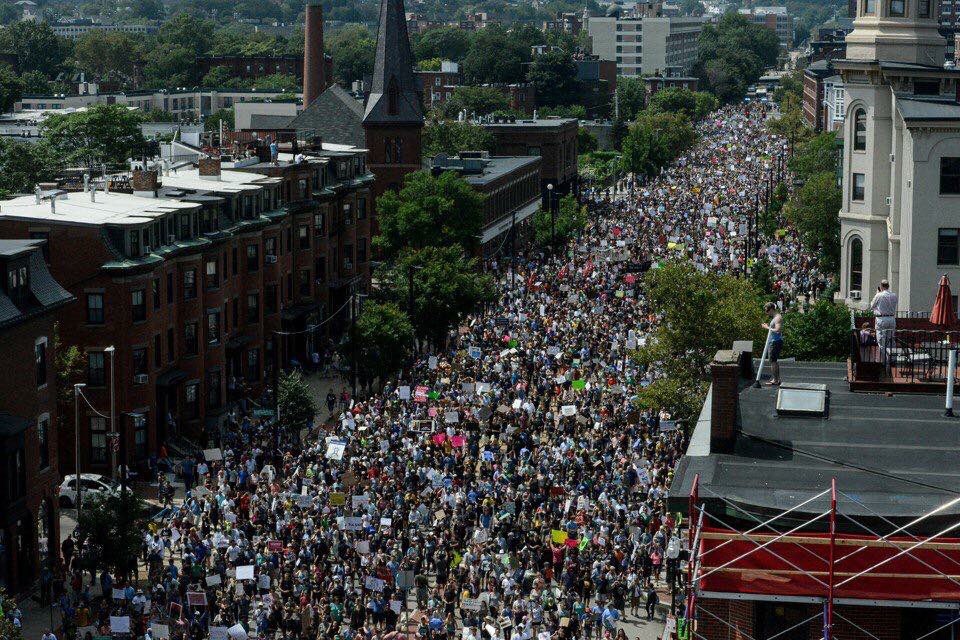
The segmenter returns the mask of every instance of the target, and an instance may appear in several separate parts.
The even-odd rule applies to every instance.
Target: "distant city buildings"
[[[766,27],[774,31],[777,35],[783,50],[791,50],[794,32],[793,17],[789,14],[787,8],[783,6],[759,6],[750,8],[740,9],[739,13],[752,22]]]
[[[50,25],[53,32],[59,36],[72,39],[78,39],[93,31],[116,32],[138,35],[144,35],[156,33],[159,29],[158,25],[144,24],[114,24],[95,22],[89,19],[78,19],[74,20],[55,23]]]

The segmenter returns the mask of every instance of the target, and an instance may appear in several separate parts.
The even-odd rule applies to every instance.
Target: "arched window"
[[[393,149],[392,140],[389,138],[385,138],[384,142],[385,152],[385,163],[390,165],[393,161]]]
[[[866,113],[864,109],[857,109],[854,114],[854,150],[859,151],[866,151]]]
[[[391,77],[388,89],[388,115],[398,115],[399,111],[399,89],[395,78]]]
[[[863,248],[862,241],[859,237],[855,237],[850,241],[849,254],[849,291],[862,291],[863,262]]]
[[[394,161],[398,164],[402,164],[402,142],[400,137],[394,138]]]

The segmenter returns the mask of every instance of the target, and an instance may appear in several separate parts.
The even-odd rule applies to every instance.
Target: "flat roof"
[[[44,241],[36,239],[0,239],[0,257],[13,257],[30,252],[35,247]]]
[[[486,128],[527,128],[531,127],[544,128],[554,128],[568,125],[568,124],[577,122],[577,118],[539,118],[537,119],[520,119],[510,122],[501,122],[486,123],[482,126]]]
[[[947,99],[922,99],[903,96],[898,96],[896,104],[901,116],[907,121],[927,121],[960,120],[960,104],[953,100]]]
[[[710,453],[710,399],[692,435],[688,453],[680,460],[669,493],[670,507],[684,510],[695,475],[700,475],[701,498],[708,502],[716,493],[754,514],[784,511],[830,487],[831,478],[836,478],[838,490],[855,497],[875,513],[888,518],[903,519],[921,516],[960,493],[960,469],[955,462],[960,452],[960,420],[944,417],[944,396],[929,394],[874,394],[849,391],[846,363],[780,363],[783,383],[823,383],[830,392],[826,417],[778,415],[776,411],[777,390],[768,386],[758,389],[748,386],[739,392],[739,432],[731,454]],[[869,517],[870,512],[858,504],[845,505],[845,512]],[[822,512],[820,500],[797,511],[799,515]],[[954,515],[960,513],[960,504],[939,514]],[[717,505],[717,514],[729,513],[729,507]]]
[[[237,170],[222,169],[219,180],[200,178],[198,167],[186,167],[188,168],[171,169],[168,175],[163,173],[160,177],[160,183],[165,187],[171,187],[201,191],[207,191],[231,194],[262,189],[265,186],[282,183],[282,178],[269,176]]]
[[[142,197],[124,193],[97,191],[95,201],[91,201],[89,192],[64,192],[56,198],[55,213],[48,198],[37,204],[34,195],[23,196],[0,202],[0,220],[24,219],[57,223],[94,226],[105,225],[139,225],[172,212],[198,209],[200,205],[170,199]]]
[[[486,163],[481,173],[465,173],[457,166],[445,167],[436,167],[440,170],[457,172],[469,185],[482,186],[522,168],[535,163],[540,159],[536,156],[504,156],[502,157],[490,157],[484,159]]]

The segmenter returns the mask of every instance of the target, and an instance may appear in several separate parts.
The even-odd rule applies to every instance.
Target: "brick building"
[[[233,76],[246,79],[254,79],[273,74],[291,75],[303,80],[304,60],[302,55],[284,54],[276,55],[248,56],[242,55],[200,56],[196,59],[202,75],[205,75],[214,68],[220,66],[228,68]],[[332,78],[332,56],[324,55],[324,63],[326,71],[325,78]]]
[[[649,103],[650,98],[661,90],[669,88],[678,88],[693,91],[698,91],[699,79],[696,77],[655,75],[642,78],[644,82],[645,100]]]
[[[538,156],[542,158],[541,179],[542,197],[547,198],[547,184],[553,184],[555,194],[564,194],[576,191],[578,184],[578,158],[577,145],[578,123],[577,119],[548,117],[539,119],[513,119],[483,124],[484,128],[494,136],[494,156]]]
[[[54,316],[74,298],[53,279],[43,258],[47,248],[41,239],[0,240],[0,357],[5,373],[0,379],[0,533],[0,586],[15,595],[33,588],[49,552],[58,553],[59,521],[56,493],[58,484],[58,444],[57,381],[54,363]]]
[[[821,132],[824,128],[825,80],[834,75],[832,63],[828,60],[821,60],[811,64],[804,70],[803,81],[803,88],[802,111],[807,124],[817,132]]]
[[[49,240],[52,273],[81,303],[60,312],[63,343],[79,345],[87,354],[87,395],[100,411],[109,408],[113,378],[118,421],[131,467],[143,467],[162,441],[183,436],[200,443],[216,440],[231,402],[259,394],[278,366],[305,360],[324,337],[317,331],[282,337],[277,332],[302,332],[342,304],[350,287],[361,287],[369,256],[368,205],[373,177],[366,170],[363,150],[326,149],[301,162],[284,156],[276,165],[255,158],[222,164],[218,158],[204,158],[198,168],[161,176],[155,171],[135,170],[127,181],[115,176],[109,190],[22,197],[5,203],[0,218],[0,232],[11,238],[43,234]],[[109,467],[105,419],[83,410],[81,418],[81,471],[106,471]],[[105,351],[109,345],[117,349],[113,357]],[[73,469],[72,456],[62,467]],[[72,453],[72,441],[61,444]]]
[[[432,171],[437,174],[453,170],[477,191],[485,196],[483,223],[481,238],[482,251],[485,256],[495,253],[504,246],[505,236],[514,228],[528,227],[525,223],[540,209],[541,195],[540,189],[542,160],[538,157],[491,157],[488,153],[462,151],[455,157],[438,157],[433,160]]]

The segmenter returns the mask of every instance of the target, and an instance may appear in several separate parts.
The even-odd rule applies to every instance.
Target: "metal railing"
[[[858,382],[882,382],[904,384],[946,384],[950,351],[960,346],[960,333],[938,330],[876,330],[871,329],[855,329],[850,331],[850,357],[853,368],[854,380]]]

